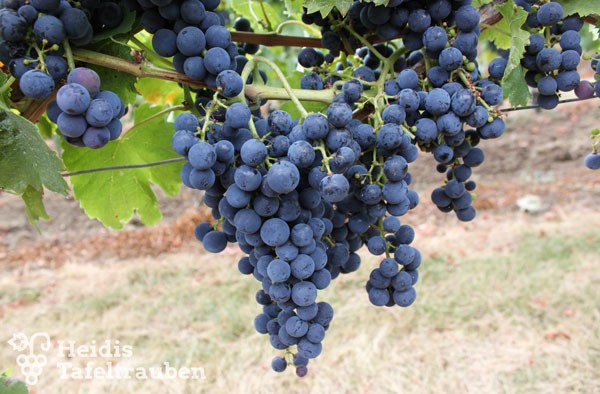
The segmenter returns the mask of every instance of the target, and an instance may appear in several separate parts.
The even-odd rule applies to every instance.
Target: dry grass
[[[259,308],[253,297],[260,283],[240,276],[234,267],[240,255],[233,250],[218,257],[183,253],[121,261],[105,260],[97,264],[70,263],[58,268],[0,272],[0,316],[2,320],[0,368],[12,368],[14,377],[21,377],[10,349],[4,344],[13,332],[47,331],[54,339],[78,340],[82,343],[109,338],[134,346],[134,358],[115,361],[122,365],[153,366],[168,361],[172,365],[204,367],[206,380],[198,382],[122,381],[66,381],[58,379],[57,358],[50,358],[36,393],[284,393],[600,393],[600,254],[598,233],[600,214],[586,210],[570,214],[562,213],[551,222],[517,215],[498,223],[497,218],[481,218],[476,227],[453,224],[422,236],[418,243],[426,255],[416,304],[409,309],[378,309],[369,305],[363,286],[375,259],[366,255],[360,272],[339,279],[319,297],[332,303],[337,312],[326,339],[323,354],[309,366],[309,376],[299,381],[290,370],[280,376],[270,371],[270,359],[276,354],[266,338],[255,333],[251,323]]]

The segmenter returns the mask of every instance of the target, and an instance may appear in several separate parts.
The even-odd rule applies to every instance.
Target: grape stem
[[[146,60],[139,63],[100,53],[84,49],[77,49],[73,51],[73,56],[75,60],[90,64],[101,66],[128,73],[139,78],[153,78],[207,88],[206,84],[191,79],[185,75],[173,70],[157,66]],[[266,86],[262,85],[247,85],[245,89],[246,94],[249,98],[256,99],[270,99],[289,100],[290,98],[286,89]],[[295,89],[291,90],[299,100],[329,103],[333,100],[334,93],[327,90],[318,91]]]
[[[76,68],[71,47],[68,39],[63,40],[63,45],[65,52],[65,53],[67,60],[68,65],[70,70],[72,70]]]
[[[186,84],[183,85],[184,95],[184,105],[190,109],[192,113],[198,117],[200,114],[198,110],[194,104],[194,100],[192,97],[190,90],[190,86]]]
[[[379,60],[385,63],[387,62],[387,58],[383,56],[380,52],[376,50],[372,44],[364,37],[355,32],[350,26],[344,26],[345,29],[349,32],[365,46],[369,49],[369,51],[375,55]]]
[[[16,80],[16,78],[15,77],[11,75],[9,79],[0,87],[0,96],[5,94],[10,89],[12,85]]]
[[[251,59],[258,63],[263,63],[269,66],[276,74],[283,86],[289,97],[296,107],[300,113],[302,118],[306,118],[308,115],[308,113],[296,95],[290,84],[286,77],[278,66],[272,61],[266,58],[262,57],[255,57]],[[244,81],[244,79],[241,80]]]
[[[295,25],[300,27],[307,32],[312,35],[318,37],[322,36],[321,35],[320,31],[313,27],[314,26],[304,24],[303,22],[296,20],[288,20],[279,24],[275,31],[277,34],[281,34],[283,30],[286,26]]]
[[[265,25],[266,30],[271,31],[273,30],[271,22],[268,17],[268,15],[264,6],[263,1],[264,0],[259,0],[259,2],[264,19],[266,23],[266,27]]]
[[[154,61],[162,63],[162,65],[171,68],[173,67],[173,63],[164,58],[156,55],[154,51],[149,48],[135,36],[131,37],[131,42],[137,46],[139,51],[143,52],[144,56],[150,58]]]

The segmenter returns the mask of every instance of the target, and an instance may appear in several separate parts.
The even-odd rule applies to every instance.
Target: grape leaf
[[[140,78],[136,84],[137,89],[144,99],[145,102],[158,105],[179,104],[184,100],[183,89],[175,82],[166,81],[153,78]]]
[[[5,108],[9,108],[8,104],[10,101],[11,88],[8,88],[7,90],[2,93],[4,94],[0,94],[0,105],[4,107]],[[7,81],[9,79],[7,75],[3,72],[0,72],[0,86],[4,86],[4,85]]]
[[[284,0],[285,10],[287,15],[289,16],[300,15],[302,12],[302,4],[301,0]]]
[[[474,0],[472,5],[477,8],[490,3],[494,0]]]
[[[43,115],[43,116],[39,118],[37,125],[38,130],[44,139],[45,138],[51,138],[53,134],[54,131],[58,129],[55,123],[51,122],[48,118],[46,114]]]
[[[22,198],[25,203],[26,213],[28,217],[30,223],[34,224],[40,219],[50,219],[45,209],[43,202],[42,194],[32,187],[28,186],[24,193],[22,194]]]
[[[29,392],[27,387],[25,383],[18,380],[11,379],[4,375],[0,375],[0,393],[5,394],[28,394]]]
[[[88,65],[88,67],[94,69],[99,75],[101,79],[101,89],[111,91],[118,95],[126,104],[130,104],[134,102],[137,96],[135,85],[138,79],[134,76],[114,69],[93,65]],[[135,60],[130,54],[130,48],[113,41],[105,41],[105,42],[94,45],[94,51],[132,61]]]
[[[513,0],[508,0],[507,2],[496,7],[507,23],[508,30],[510,34],[511,49],[506,68],[502,81],[502,85],[505,98],[508,98],[511,104],[515,106],[520,105],[528,105],[530,94],[520,63],[529,40],[530,33],[522,29],[522,27],[526,20],[528,13],[520,7],[516,7]]]
[[[32,223],[41,218],[47,218],[42,201],[44,188],[66,195],[68,190],[68,186],[61,176],[62,164],[60,160],[52,150],[44,142],[34,124],[23,118],[0,107],[0,189],[21,195],[26,205],[28,215]]]
[[[304,7],[308,8],[308,13],[320,12],[322,16],[328,15],[334,7],[343,15],[345,15],[354,2],[353,0],[304,0]],[[376,5],[382,5],[386,6],[391,0],[363,0],[360,2],[367,3],[372,3]]]
[[[305,0],[304,5],[307,9],[308,13],[320,12],[322,16],[328,15],[332,10],[335,6],[339,10],[342,15],[345,15],[348,11],[350,7],[354,2],[353,0]]]
[[[231,8],[236,14],[244,16],[250,20],[253,28],[260,28],[267,31],[267,18],[273,31],[278,26],[281,21],[281,10],[282,4],[277,3],[271,4],[263,1],[262,4],[257,0],[231,0]]]
[[[99,220],[106,226],[119,230],[137,213],[143,223],[147,225],[156,224],[162,217],[157,198],[151,184],[157,184],[168,196],[178,193],[181,183],[179,175],[182,163],[173,163],[151,167],[98,172],[71,177],[75,197],[88,215]],[[74,147],[64,142],[63,160],[69,171],[78,171],[108,166],[142,164],[179,157],[171,148],[170,141],[174,132],[172,124],[166,121],[166,115],[144,121],[161,111],[162,107],[154,107],[144,104],[134,111],[135,125],[119,139],[111,142],[101,149],[95,150]]]
[[[512,41],[511,43],[510,26],[510,21],[505,17],[492,26],[485,29],[481,31],[480,38],[480,42],[491,41],[495,44],[497,48],[502,49],[511,49]]]
[[[564,15],[566,16],[574,14],[578,14],[581,16],[587,16],[593,14],[600,15],[600,2],[597,0],[563,0],[561,2],[564,11]]]

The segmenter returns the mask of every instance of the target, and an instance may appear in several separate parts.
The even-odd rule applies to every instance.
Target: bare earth
[[[110,358],[110,364],[122,366],[159,366],[166,360],[172,365],[205,368],[205,381],[82,381],[60,379],[57,363],[66,361],[57,356],[55,342],[40,382],[32,393],[223,393],[230,392],[253,393],[600,393],[600,173],[586,170],[581,162],[590,149],[588,134],[600,117],[597,100],[562,106],[552,113],[518,112],[509,115],[506,135],[497,141],[482,141],[487,161],[476,170],[478,219],[463,225],[451,215],[441,214],[428,199],[431,191],[443,179],[427,156],[410,167],[422,204],[404,219],[417,230],[416,244],[425,256],[416,304],[407,309],[378,309],[369,305],[363,285],[378,259],[363,253],[363,267],[356,273],[339,279],[319,297],[332,303],[337,313],[324,344],[323,354],[310,364],[308,377],[299,381],[290,370],[280,376],[270,371],[270,359],[278,353],[251,326],[259,308],[253,299],[260,284],[237,273],[236,263],[242,254],[233,246],[220,256],[207,255],[193,237],[193,225],[210,214],[199,206],[200,194],[185,190],[176,198],[162,200],[166,220],[152,229],[132,223],[120,234],[106,229],[99,223],[88,219],[75,202],[50,194],[46,204],[52,220],[42,223],[40,235],[28,224],[19,198],[0,193],[0,316],[3,330],[0,336],[0,370],[11,369],[15,378],[23,378],[7,341],[14,332],[47,332],[55,340],[75,340],[83,344],[110,339],[134,346],[134,358]],[[540,213],[527,213],[517,203],[524,196],[538,196],[534,206]],[[83,367],[88,360],[76,357],[72,362]],[[98,365],[105,365],[107,359],[92,359]]]

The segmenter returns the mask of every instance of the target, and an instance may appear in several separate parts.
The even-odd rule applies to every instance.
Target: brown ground
[[[194,224],[208,215],[198,204],[198,192],[184,191],[177,198],[161,199],[166,219],[153,229],[130,223],[123,232],[113,232],[86,218],[76,202],[51,194],[45,203],[53,220],[42,222],[39,236],[28,223],[19,198],[0,194],[0,319],[3,333],[0,337],[0,371],[9,368],[15,378],[24,379],[6,342],[12,332],[48,332],[51,337],[85,342],[113,338],[135,347],[135,359],[112,361],[117,365],[155,366],[167,360],[173,365],[205,367],[207,380],[201,382],[109,381],[60,380],[55,366],[64,359],[50,358],[38,386],[30,388],[32,393],[226,393],[413,393],[417,394],[510,393],[599,393],[600,293],[598,230],[600,223],[600,173],[587,170],[581,161],[590,149],[587,133],[599,123],[598,100],[561,106],[557,111],[538,114],[529,110],[509,115],[507,133],[500,140],[482,142],[488,159],[476,172],[478,220],[464,224],[432,207],[428,194],[442,180],[428,156],[411,166],[416,189],[421,195],[421,205],[404,219],[418,231],[415,244],[424,255],[422,278],[417,286],[418,300],[411,308],[376,309],[369,304],[363,287],[370,270],[380,259],[362,253],[363,263],[358,273],[341,277],[318,297],[333,304],[336,316],[324,344],[323,354],[313,362],[308,377],[299,381],[290,370],[280,376],[268,370],[271,358],[278,353],[252,328],[252,321],[259,309],[253,299],[259,283],[241,276],[234,267],[242,254],[233,246],[217,258],[205,254],[193,236]],[[541,211],[535,215],[519,209],[517,201],[525,196],[539,196]],[[74,359],[78,366],[87,360]]]
[[[600,114],[596,100],[584,102],[562,105],[558,110],[547,112],[523,111],[510,113],[507,118],[507,133],[497,141],[483,141],[481,145],[486,153],[486,162],[474,171],[474,178],[478,183],[476,206],[480,215],[496,215],[500,221],[504,215],[518,211],[517,200],[527,194],[541,197],[546,215],[552,215],[558,207],[565,204],[575,210],[579,207],[600,208],[600,174],[586,169],[581,160],[590,150],[589,131],[598,125]],[[0,260],[3,265],[16,266],[27,263],[56,265],[74,259],[90,261],[103,257],[113,256],[124,259],[129,257],[154,256],[163,253],[194,249],[200,250],[193,237],[193,225],[211,214],[199,206],[199,193],[186,190],[176,197],[162,200],[161,205],[165,218],[161,224],[152,228],[145,228],[138,222],[132,222],[121,233],[105,229],[98,221],[89,220],[74,200],[51,194],[46,197],[46,206],[52,220],[40,223],[41,235],[28,223],[20,199],[5,193],[0,195]],[[434,228],[449,221],[447,216],[437,211],[429,199],[429,194],[443,177],[435,171],[433,159],[426,155],[410,166],[415,180],[413,185],[421,196],[421,204],[408,220],[417,225],[431,224]]]

